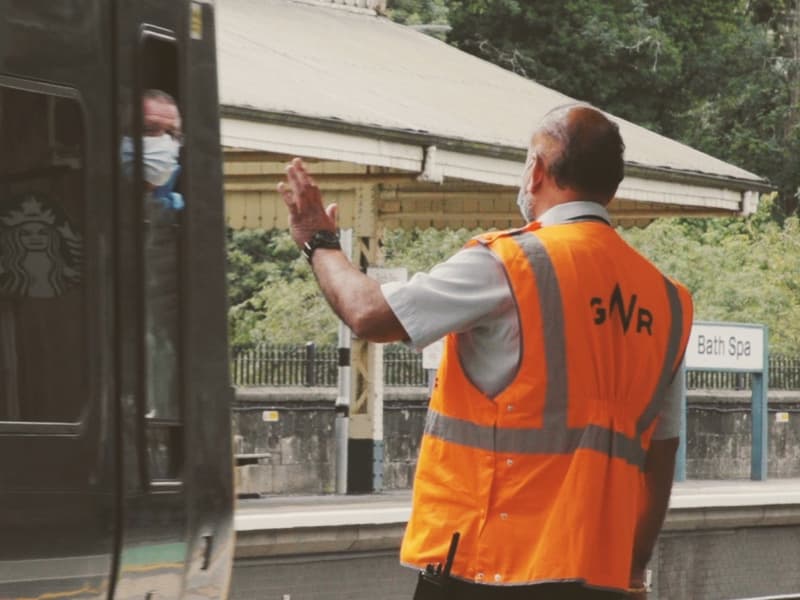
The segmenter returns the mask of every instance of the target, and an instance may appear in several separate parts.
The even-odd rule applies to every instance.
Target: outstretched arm
[[[408,339],[408,335],[384,298],[379,283],[358,270],[340,250],[320,248],[313,253],[311,266],[323,294],[334,311],[350,328],[357,337],[375,342],[388,342]],[[336,231],[336,204],[324,208],[320,191],[298,157],[287,167],[287,183],[280,183],[278,188],[289,211],[289,227],[292,238],[300,249],[318,230]]]

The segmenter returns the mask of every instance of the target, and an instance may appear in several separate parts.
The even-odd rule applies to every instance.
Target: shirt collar
[[[593,220],[601,219],[610,225],[610,216],[606,208],[597,202],[587,201],[570,201],[552,207],[543,213],[537,220],[543,226],[570,223],[585,218]]]

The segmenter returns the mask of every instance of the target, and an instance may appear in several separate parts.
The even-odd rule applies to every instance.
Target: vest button
[[[499,574],[495,574],[494,576],[494,580],[495,582],[499,582],[502,581],[502,576]]]
[[[507,410],[508,412],[512,412],[514,410],[514,406],[510,404],[508,405],[507,406]]]
[[[507,520],[509,516],[508,513],[502,512],[504,513],[500,513],[500,516],[501,520]]]
[[[514,461],[512,461],[514,460],[510,458],[506,460],[506,462],[508,466],[512,466]]]
[[[475,577],[476,582],[480,582],[484,580],[484,574],[482,573],[477,573]]]

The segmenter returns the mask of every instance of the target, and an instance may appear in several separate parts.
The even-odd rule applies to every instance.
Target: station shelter
[[[353,230],[352,260],[363,268],[380,265],[380,237],[385,228],[505,228],[523,225],[515,202],[531,133],[538,122],[551,109],[575,101],[565,95],[461,51],[415,29],[391,22],[385,15],[385,0],[226,0],[218,4],[217,40],[227,223],[232,228],[286,228],[288,215],[275,186],[283,179],[285,164],[296,155],[305,159],[327,202],[338,202],[340,228]],[[609,208],[615,225],[642,225],[662,216],[708,217],[751,214],[757,207],[760,193],[771,189],[765,179],[615,116],[626,145],[626,176]],[[382,383],[380,346],[353,339],[351,352],[352,378],[349,407],[350,468],[367,474],[349,478],[351,491],[379,491],[382,448]]]

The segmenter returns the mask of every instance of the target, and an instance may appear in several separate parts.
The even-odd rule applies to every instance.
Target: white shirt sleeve
[[[394,313],[409,335],[409,345],[418,350],[449,333],[459,333],[479,326],[482,321],[513,301],[503,265],[492,252],[481,246],[474,246],[460,251],[444,262],[436,266],[428,273],[416,273],[407,283],[393,282],[386,283],[381,286],[383,294]]]
[[[664,404],[659,416],[652,439],[660,440],[679,437],[680,433],[680,428],[682,405],[682,396],[684,388],[682,384],[682,379],[684,376],[684,363],[683,362],[672,380],[665,393]]]

